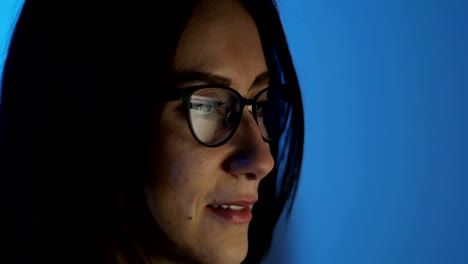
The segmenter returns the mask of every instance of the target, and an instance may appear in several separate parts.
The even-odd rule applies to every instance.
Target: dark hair
[[[2,178],[2,235],[8,242],[4,256],[12,256],[16,262],[28,263],[46,259],[48,263],[69,262],[69,257],[89,262],[89,253],[102,260],[114,261],[136,257],[140,263],[152,257],[147,243],[158,244],[158,254],[163,254],[168,246],[153,240],[157,232],[142,196],[142,186],[150,170],[151,142],[157,132],[157,111],[151,99],[166,85],[179,38],[196,4],[195,0],[157,2],[157,9],[149,8],[150,2],[140,1],[129,4],[116,1],[48,1],[26,0],[12,37],[3,75],[0,115],[0,171]],[[294,103],[288,126],[280,141],[269,145],[277,165],[261,183],[259,189],[259,200],[253,211],[254,217],[249,230],[249,251],[245,263],[258,263],[268,251],[276,223],[285,208],[290,211],[297,187],[302,159],[304,130],[302,104],[298,82],[276,6],[273,0],[240,0],[255,21],[259,31],[272,80],[285,83],[289,86]]]

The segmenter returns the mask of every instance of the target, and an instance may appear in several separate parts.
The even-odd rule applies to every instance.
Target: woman
[[[59,263],[100,261],[113,263],[259,263],[269,248],[274,227],[281,213],[294,198],[301,164],[303,136],[303,117],[299,87],[276,8],[272,1],[203,0],[199,1],[165,1],[153,7],[143,1],[136,3],[71,3],[27,0],[14,33],[4,71],[2,102],[3,145],[2,174],[8,182],[5,189],[6,223],[11,249],[8,253],[15,261]]]

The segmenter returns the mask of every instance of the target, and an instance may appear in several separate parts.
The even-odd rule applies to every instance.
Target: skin
[[[268,143],[264,142],[254,118],[245,107],[240,125],[232,138],[225,144],[219,147],[211,148],[199,144],[191,134],[184,109],[181,101],[173,101],[165,104],[162,109],[156,148],[155,173],[151,183],[145,189],[147,204],[155,221],[175,247],[175,251],[194,263],[240,263],[246,256],[248,248],[248,224],[239,224],[233,223],[211,212],[207,206],[218,202],[258,198],[257,190],[260,182],[274,167],[274,161],[271,155]],[[199,3],[180,40],[173,65],[174,72],[194,71],[219,75],[230,80],[230,85],[244,97],[251,98],[260,90],[268,86],[268,81],[255,82],[257,76],[267,71],[267,67],[257,29],[254,22],[242,5],[234,0],[204,0]],[[178,84],[179,88],[202,84],[207,84],[206,80],[193,80]],[[172,263],[176,261],[167,258],[160,261],[164,263]]]

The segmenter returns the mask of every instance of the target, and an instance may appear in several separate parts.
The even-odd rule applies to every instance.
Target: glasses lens
[[[283,90],[279,88],[272,88],[265,90],[259,94],[257,98],[256,103],[257,122],[263,137],[267,140],[273,140],[278,138],[281,134],[285,126],[289,116],[290,106],[290,102],[285,98]]]
[[[198,90],[191,95],[189,105],[189,114],[192,130],[197,139],[207,145],[214,145],[220,143],[228,137],[236,126],[238,121],[238,116],[240,112],[240,104],[238,99],[235,94],[225,89],[209,88]]]

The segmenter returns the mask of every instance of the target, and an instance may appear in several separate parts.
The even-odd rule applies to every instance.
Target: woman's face
[[[206,263],[239,263],[246,257],[248,246],[248,228],[251,217],[251,210],[258,197],[257,191],[260,181],[272,170],[274,163],[268,143],[264,142],[255,120],[245,107],[242,120],[233,137],[224,145],[212,148],[201,145],[192,135],[189,127],[183,102],[179,100],[166,103],[162,110],[156,147],[155,174],[150,185],[145,188],[146,199],[154,219],[161,229],[176,247],[175,251],[197,262]],[[267,68],[255,23],[241,4],[233,0],[204,0],[199,3],[180,40],[174,61],[173,69],[175,73],[202,73],[186,75],[197,77],[183,79],[176,86],[185,87],[203,84],[227,84],[246,98],[251,98],[259,91],[268,86],[268,78],[257,78],[266,74]]]

